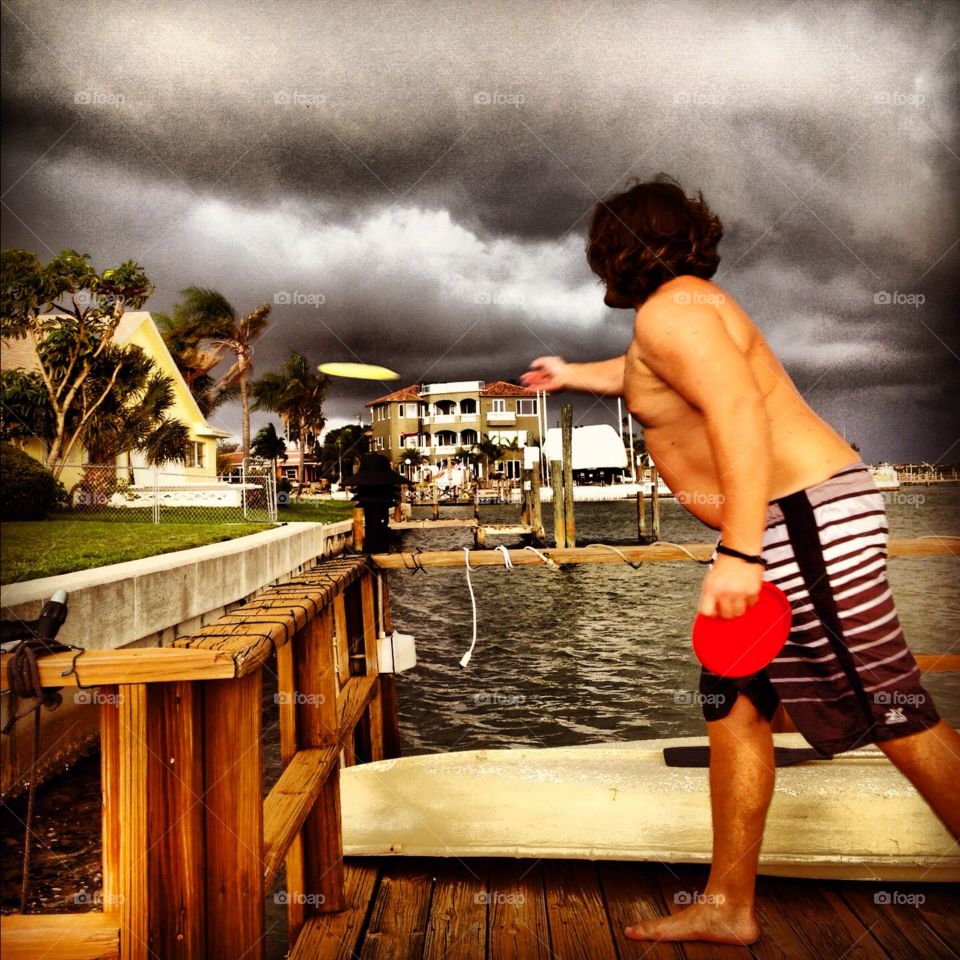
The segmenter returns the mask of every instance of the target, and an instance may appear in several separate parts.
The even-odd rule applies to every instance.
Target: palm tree
[[[430,459],[425,455],[416,447],[402,449],[397,457],[396,464],[397,470],[410,478],[412,482],[413,476],[413,471]]]
[[[286,444],[283,438],[277,434],[273,423],[269,422],[266,426],[262,427],[254,437],[251,448],[254,455],[272,461],[274,477],[277,473],[277,461],[287,461]]]
[[[490,467],[502,459],[504,452],[504,447],[492,440],[488,434],[484,434],[480,442],[474,445],[474,447],[482,460],[484,479],[489,479]]]
[[[180,292],[185,301],[178,309],[182,318],[179,329],[182,336],[193,341],[198,364],[207,373],[228,354],[234,355],[234,363],[218,381],[219,386],[238,385],[242,411],[242,448],[245,458],[250,454],[250,426],[249,375],[252,368],[253,343],[269,324],[270,305],[262,304],[249,313],[241,316],[223,294],[215,290],[197,287],[190,287]]]
[[[212,349],[201,349],[195,333],[191,333],[192,319],[183,304],[175,306],[173,315],[154,313],[153,318],[174,361],[204,417],[208,416],[224,403],[239,398],[239,387],[237,383],[225,385],[220,378],[214,377],[210,372],[223,358],[223,351]]]
[[[88,377],[88,387],[98,390],[108,377],[113,381],[103,401],[88,422],[84,438],[87,460],[80,486],[105,493],[114,488],[118,472],[109,465],[126,452],[128,471],[132,474],[131,451],[136,450],[143,454],[148,464],[153,466],[185,459],[191,440],[188,426],[168,414],[175,403],[174,382],[158,370],[153,360],[138,347],[132,346],[122,350],[114,347],[108,349]]]
[[[292,351],[278,372],[268,372],[252,384],[256,409],[268,409],[280,415],[284,422],[288,439],[297,442],[300,455],[298,479],[302,486],[305,478],[305,458],[308,447],[314,446],[326,422],[323,405],[329,381],[327,377],[316,374],[312,365],[303,355],[296,351]]]

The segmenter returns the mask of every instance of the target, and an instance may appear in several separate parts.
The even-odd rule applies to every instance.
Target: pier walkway
[[[758,882],[758,913],[762,939],[749,948],[705,943],[659,944],[627,940],[623,928],[640,920],[679,910],[705,888],[707,867],[669,864],[485,858],[457,859],[391,857],[346,859],[346,910],[308,919],[290,960],[370,958],[457,960],[710,960],[847,960],[947,960],[960,956],[960,892],[947,885],[808,880],[761,877]]]

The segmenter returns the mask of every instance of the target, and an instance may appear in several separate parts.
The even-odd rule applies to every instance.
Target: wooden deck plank
[[[551,957],[549,931],[544,890],[542,861],[525,859],[498,859],[490,859],[488,874],[489,890],[492,896],[487,916],[489,957],[506,960],[547,960]]]
[[[488,903],[499,894],[487,890],[489,861],[484,858],[473,858],[466,860],[448,858],[434,862],[433,893],[430,905],[423,955],[424,960],[473,960],[486,956]]]
[[[600,877],[602,893],[606,904],[614,941],[622,960],[633,958],[648,960],[682,960],[683,953],[679,945],[668,943],[655,943],[628,939],[624,932],[625,928],[643,920],[664,916],[668,911],[655,875],[659,865],[610,861],[602,861],[597,864]]]
[[[708,867],[679,864],[656,864],[655,869],[656,879],[662,893],[665,906],[671,914],[678,913],[702,894],[706,885],[709,872]],[[690,960],[749,960],[751,955],[748,947],[700,942],[689,942],[682,945],[683,955]],[[782,960],[792,955],[786,953]]]
[[[758,960],[779,960],[783,955],[781,943],[791,943],[794,951],[811,960],[834,960],[841,955],[847,960],[884,960],[887,954],[867,925],[851,911],[842,909],[828,898],[824,891],[825,881],[761,877],[758,881],[757,913],[761,929],[761,939],[751,948]]]
[[[934,887],[924,886],[921,891],[924,895],[924,901],[917,906],[918,911],[944,942],[960,956],[960,889],[955,885],[950,886],[938,884]]]
[[[382,873],[367,928],[358,952],[359,960],[371,960],[381,958],[418,960],[423,954],[432,888],[433,862],[429,860],[396,857],[382,860]]]
[[[359,943],[376,889],[379,870],[379,860],[365,860],[356,859],[345,861],[345,908],[339,912],[315,915],[306,921],[294,948],[291,952],[289,960],[314,960],[319,957],[328,960],[352,960],[359,949]]]
[[[953,960],[958,956],[955,943],[951,948],[926,920],[914,901],[916,897],[934,896],[933,892],[911,884],[887,883],[853,883],[840,886],[830,885],[825,895],[846,905],[871,932],[892,960],[915,960],[918,956],[928,960]],[[960,909],[960,898],[954,896],[951,912],[955,918]],[[949,924],[944,924],[945,931],[949,937]]]
[[[581,960],[586,957],[596,960],[617,960],[617,953],[602,896],[596,865],[589,861],[547,860],[544,866],[544,875],[547,912],[553,956],[558,960]]]
[[[119,938],[120,916],[118,912],[91,912],[85,913],[45,915],[27,914],[13,914],[0,917],[0,938],[4,960],[102,960],[119,957]]]

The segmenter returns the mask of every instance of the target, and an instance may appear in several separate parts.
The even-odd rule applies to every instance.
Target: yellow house
[[[164,484],[179,483],[213,482],[216,478],[216,439],[230,437],[230,432],[214,427],[206,421],[173,359],[149,311],[131,311],[123,315],[114,334],[114,342],[119,345],[134,345],[140,347],[154,362],[159,371],[170,378],[173,384],[174,402],[167,414],[186,425],[190,433],[191,447],[185,462],[166,464]],[[30,339],[12,339],[3,343],[0,352],[0,366],[3,370],[22,369],[29,371],[40,370],[36,355]],[[60,479],[68,490],[79,481],[86,458],[85,451],[77,444],[71,451]],[[131,464],[136,482],[148,482],[146,461],[141,453],[133,451],[118,458],[118,463]],[[46,462],[49,446],[46,440],[34,438],[17,443],[25,452],[42,462]]]

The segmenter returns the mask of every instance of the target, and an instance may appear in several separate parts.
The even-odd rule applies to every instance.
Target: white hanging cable
[[[476,602],[470,575],[471,567],[469,557],[469,548],[464,547],[466,578],[472,606],[472,641],[469,649],[460,660],[460,667],[466,667],[469,662],[475,647],[477,639],[477,613]]]
[[[512,570],[514,566],[510,557],[509,552],[506,546],[501,544],[496,549],[496,551],[501,552],[504,560],[504,567],[509,570]]]

